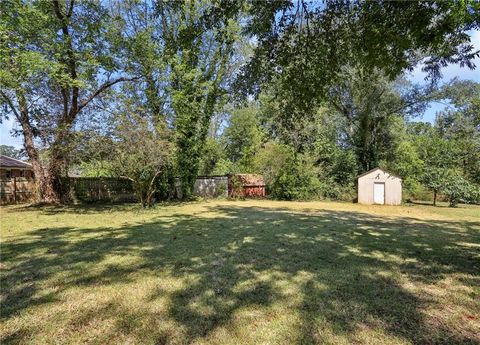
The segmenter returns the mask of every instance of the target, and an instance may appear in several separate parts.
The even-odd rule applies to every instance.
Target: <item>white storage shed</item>
[[[358,203],[365,204],[400,205],[402,201],[402,179],[399,177],[391,174],[379,168],[375,168],[357,177],[358,183]]]

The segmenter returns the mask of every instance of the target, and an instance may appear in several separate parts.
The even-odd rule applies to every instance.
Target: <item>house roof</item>
[[[0,155],[0,167],[3,168],[8,168],[27,169],[32,169],[32,165],[30,164],[4,155]]]
[[[370,170],[362,174],[357,176],[357,179],[367,175],[378,170],[379,170],[390,175],[391,176],[398,178],[398,179],[402,180],[402,178],[398,176],[392,174],[378,167],[375,168]]]

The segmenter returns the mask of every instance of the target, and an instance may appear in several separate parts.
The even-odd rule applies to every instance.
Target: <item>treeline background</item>
[[[442,68],[450,64],[459,64],[475,73],[473,60],[480,55],[471,44],[468,32],[479,29],[480,11],[476,2],[274,1],[35,1],[31,2],[3,1],[0,13],[2,34],[0,80],[1,84],[2,118],[15,117],[23,136],[25,154],[32,163],[38,180],[41,199],[47,202],[59,202],[62,177],[71,174],[126,177],[132,181],[144,205],[172,198],[172,186],[179,180],[185,200],[191,198],[194,181],[198,175],[221,175],[229,173],[256,173],[264,175],[271,198],[290,200],[330,199],[351,200],[355,197],[355,176],[377,166],[403,177],[405,199],[427,200],[438,195],[454,206],[459,202],[480,202],[480,85],[474,81],[442,79]],[[434,123],[420,121],[425,110],[432,101],[444,102],[450,106],[437,114]],[[408,74],[419,65],[427,75],[422,85],[409,81]]]

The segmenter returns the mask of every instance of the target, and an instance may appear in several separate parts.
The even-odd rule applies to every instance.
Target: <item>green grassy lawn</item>
[[[465,206],[455,209],[419,205],[395,207],[322,202],[298,203],[263,201],[212,201],[186,204],[158,206],[148,211],[133,205],[67,207],[63,208],[14,206],[1,207],[1,343],[70,344],[303,344],[480,344],[480,207]]]

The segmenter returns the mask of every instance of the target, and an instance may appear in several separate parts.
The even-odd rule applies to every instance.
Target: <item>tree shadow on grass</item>
[[[86,229],[54,228],[36,230],[18,240],[2,243],[2,320],[7,320],[34,306],[59,303],[58,294],[73,287],[107,286],[133,283],[142,274],[165,274],[189,281],[185,288],[172,292],[159,289],[143,297],[148,303],[162,296],[170,301],[166,316],[182,328],[181,343],[189,343],[206,337],[218,328],[231,326],[238,312],[249,308],[263,310],[263,317],[273,305],[287,303],[299,318],[295,321],[300,329],[293,342],[300,343],[322,343],[326,341],[323,327],[329,326],[331,332],[352,342],[359,330],[378,330],[411,343],[466,344],[479,342],[478,336],[468,330],[462,332],[442,326],[434,328],[426,322],[422,311],[426,304],[433,302],[406,289],[398,279],[399,273],[415,283],[434,284],[454,273],[466,274],[475,280],[479,273],[478,248],[464,243],[480,244],[480,222],[425,221],[413,218],[386,219],[362,213],[307,209],[295,212],[282,208],[233,206],[211,207],[222,216],[214,219],[188,215],[177,215],[174,221],[161,218],[145,224],[115,228]],[[133,332],[129,320],[144,319],[153,322],[155,313],[129,316],[132,312],[124,309],[117,323],[121,332]],[[112,255],[123,256],[133,255],[142,258],[126,266],[102,262]],[[26,332],[21,331],[5,336],[4,341],[19,342]],[[169,343],[169,334],[155,335],[157,343]],[[59,275],[55,290],[42,293]],[[294,293],[283,291],[281,281],[296,289]],[[96,315],[87,314],[83,317],[88,320]]]
[[[29,212],[33,211],[38,212],[43,215],[53,215],[65,213],[80,214],[95,214],[102,213],[131,211],[132,212],[147,212],[152,211],[152,209],[143,208],[138,202],[112,202],[108,203],[102,202],[85,202],[78,204],[63,204],[55,205],[39,203],[26,204],[22,205],[12,205],[6,206],[15,210],[15,212]],[[153,210],[158,209],[168,206],[169,207],[183,207],[187,202],[174,200],[170,201],[162,201],[158,202],[153,206]],[[200,203],[202,201],[190,201],[191,204]]]

